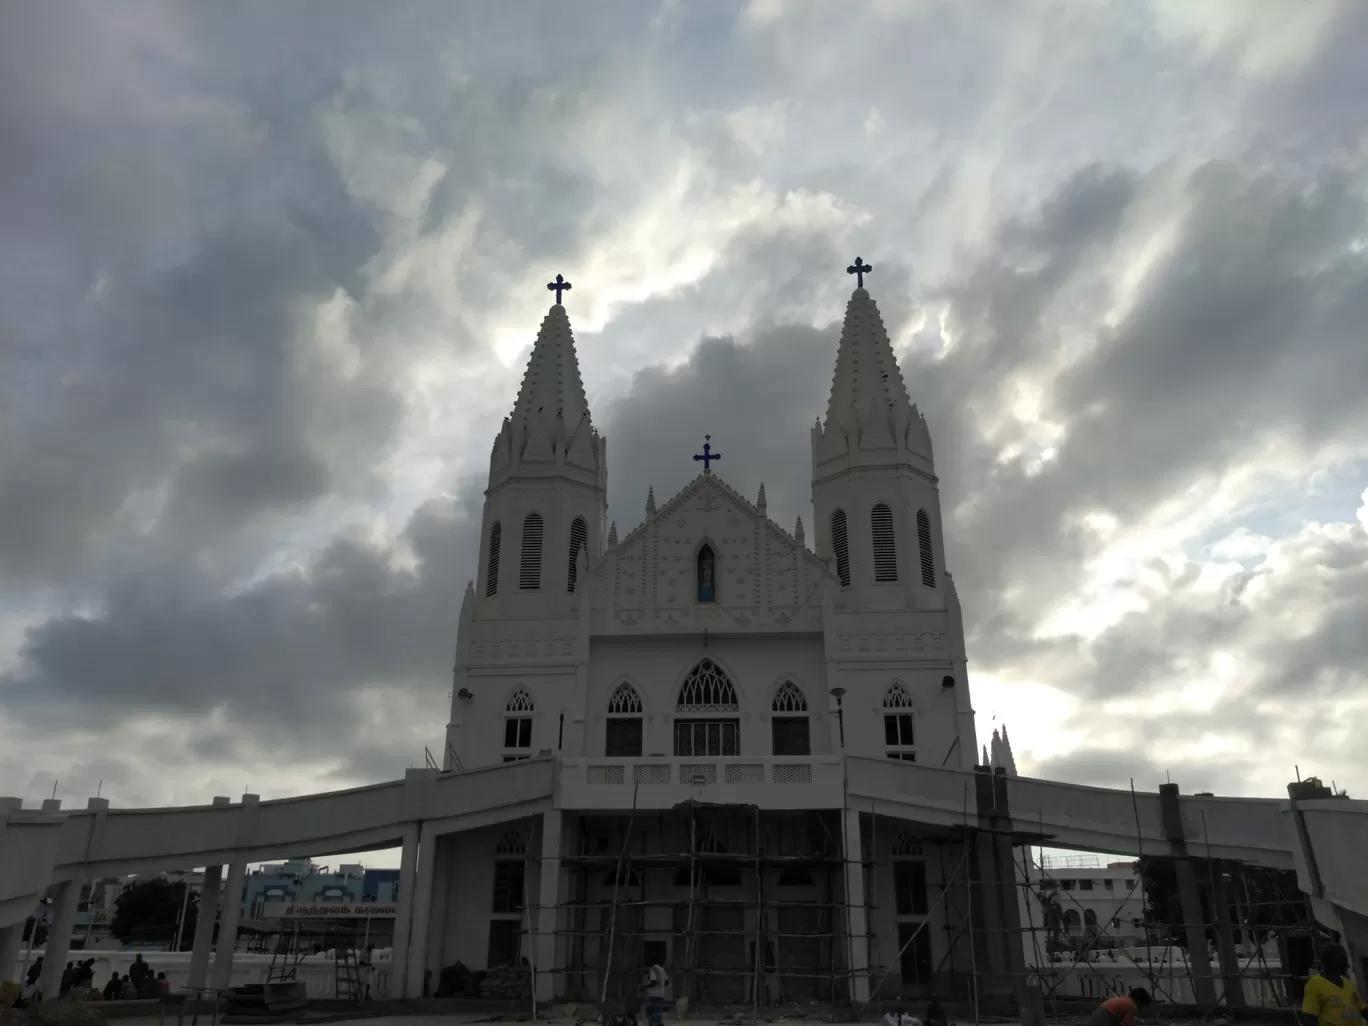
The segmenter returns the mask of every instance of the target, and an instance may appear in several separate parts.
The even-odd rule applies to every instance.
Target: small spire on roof
[[[654,515],[657,509],[653,486],[648,486],[648,495],[646,505],[646,511],[648,515]]]
[[[804,528],[800,514],[796,520],[794,535],[795,539],[801,544],[803,544],[805,539]]]
[[[756,504],[757,508],[761,513],[765,513],[767,508],[767,501],[764,483],[762,482],[760,485]]]
[[[618,544],[618,535],[615,521],[610,523],[608,535],[608,543],[610,546]]]

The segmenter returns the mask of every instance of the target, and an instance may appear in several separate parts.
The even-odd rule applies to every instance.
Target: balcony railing
[[[842,759],[838,756],[784,757],[691,757],[566,759],[562,761],[559,796],[562,808],[630,808],[634,793],[639,808],[665,808],[690,798],[708,801],[745,803],[767,808],[802,808],[841,807],[843,792]]]

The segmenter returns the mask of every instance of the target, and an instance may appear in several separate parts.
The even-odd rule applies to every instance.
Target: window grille
[[[567,589],[568,593],[574,593],[577,585],[578,567],[578,558],[580,551],[587,547],[587,525],[583,518],[578,517],[572,522],[569,539],[569,562],[567,576]]]
[[[491,528],[490,534],[486,576],[486,597],[497,595],[498,585],[501,542],[501,523],[496,521]]]
[[[831,529],[832,547],[836,562],[837,573],[842,587],[848,587],[851,581],[850,572],[847,524],[846,515],[842,509],[836,509],[831,516]]]
[[[888,505],[880,503],[874,506],[871,512],[871,529],[873,544],[874,565],[876,582],[896,582],[898,578],[894,527],[892,513]]]
[[[541,515],[534,512],[528,514],[524,521],[523,528],[519,587],[523,590],[540,590],[544,525]]]
[[[924,586],[935,587],[936,579],[930,521],[925,508],[919,510],[916,517],[920,560],[921,579]]]

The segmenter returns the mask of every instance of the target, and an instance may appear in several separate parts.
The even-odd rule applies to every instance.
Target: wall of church
[[[627,683],[639,694],[643,710],[643,756],[674,755],[674,724],[680,689],[690,671],[706,657],[725,673],[736,693],[740,712],[716,717],[739,719],[739,752],[742,756],[772,754],[771,713],[776,691],[786,680],[798,686],[807,701],[812,755],[828,754],[832,751],[827,724],[829,699],[822,637],[811,634],[763,638],[710,637],[706,648],[698,636],[644,639],[595,639],[590,654],[584,752],[565,752],[566,756],[604,755],[610,700],[620,684]]]
[[[958,711],[959,691],[966,686],[962,680],[953,689],[942,686],[942,679],[953,672],[949,666],[910,667],[846,665],[838,665],[833,683],[846,689],[842,704],[846,750],[853,755],[913,757],[912,761],[934,766],[972,767],[974,759],[974,737],[963,739],[958,735],[962,725]],[[890,744],[888,718],[911,714],[912,736],[906,737],[906,720],[898,721],[892,729],[898,731],[896,743]],[[960,762],[966,754],[969,762]]]
[[[561,735],[561,714],[565,715],[567,735],[570,731],[575,711],[575,671],[571,666],[562,665],[527,669],[471,670],[466,675],[466,686],[473,696],[455,711],[461,719],[458,741],[453,741],[465,768],[501,763],[507,757],[531,757],[544,750],[556,753]],[[510,739],[509,720],[529,721],[528,726],[515,725]]]
[[[882,817],[866,817],[864,842],[874,864],[866,870],[866,899],[869,905],[871,988],[886,997],[926,998],[936,984],[936,974],[967,970],[967,948],[956,951],[956,957],[964,955],[965,965],[957,965],[954,958],[947,958],[951,937],[959,922],[956,912],[964,905],[968,873],[961,846],[919,836],[916,826]],[[943,895],[947,882],[951,885],[948,897]]]
[[[530,925],[522,908],[523,898],[535,908],[539,889],[539,860],[527,858],[527,853],[541,854],[537,819],[529,818],[480,829],[442,835],[437,846],[430,938],[426,968],[432,971],[431,988],[435,994],[440,970],[459,961],[472,970],[488,969],[491,953],[510,952],[514,958],[530,956],[525,935]],[[510,889],[514,880],[522,880],[522,890]],[[501,870],[501,863],[515,864]]]

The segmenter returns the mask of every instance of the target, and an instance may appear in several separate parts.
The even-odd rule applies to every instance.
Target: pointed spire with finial
[[[761,514],[765,514],[767,510],[767,501],[764,483],[762,482],[760,485],[756,503],[757,509]]]
[[[991,765],[987,746],[985,744],[982,748],[982,761],[981,765],[985,766],[989,766]]]
[[[655,516],[657,509],[653,486],[648,486],[648,495],[646,503],[646,511],[649,516]]]
[[[804,544],[805,538],[803,522],[801,516],[797,516],[794,534],[795,538],[800,545]]]
[[[618,535],[615,521],[611,522],[607,538],[608,544],[611,546],[618,544]]]

